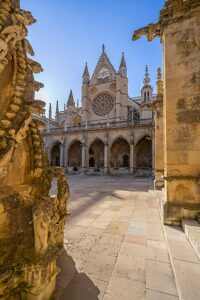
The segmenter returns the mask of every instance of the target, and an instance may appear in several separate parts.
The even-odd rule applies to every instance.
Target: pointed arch
[[[134,165],[137,171],[139,169],[146,170],[152,170],[152,138],[148,135],[144,135],[136,144],[134,150]]]
[[[79,171],[80,167],[81,169],[82,161],[82,142],[78,139],[73,139],[69,144],[67,149],[68,163],[68,168],[72,170],[70,171]]]
[[[57,140],[55,141],[54,141],[51,147],[50,154],[50,162],[51,166],[60,166],[61,154],[60,156],[61,146],[61,141]]]
[[[130,146],[129,142],[125,137],[119,136],[112,142],[110,150],[111,156],[111,167],[115,169],[116,170],[120,168],[124,168],[129,169],[130,167]]]
[[[100,171],[104,166],[104,143],[101,139],[97,138],[96,137],[90,145],[89,148],[89,167],[94,169],[94,171]]]

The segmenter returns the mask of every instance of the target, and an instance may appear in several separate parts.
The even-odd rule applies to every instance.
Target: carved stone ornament
[[[66,214],[67,201],[69,193],[66,177],[62,169],[51,169],[43,148],[43,141],[39,132],[44,128],[44,124],[33,118],[33,113],[40,114],[44,112],[45,102],[34,100],[34,92],[39,90],[44,85],[35,81],[33,74],[43,71],[41,65],[28,57],[27,54],[34,55],[33,49],[26,38],[28,33],[27,26],[32,24],[36,21],[29,12],[20,9],[18,0],[0,0],[0,7],[0,221],[0,298],[7,299],[18,299],[27,294],[26,299],[42,299],[42,292],[50,299],[55,287],[55,277],[58,272],[55,261],[63,248],[63,231]],[[58,194],[53,197],[48,196],[53,177],[57,178],[58,186]],[[48,289],[50,282],[52,288]]]
[[[114,106],[114,101],[112,97],[110,95],[106,94],[102,94],[95,98],[95,99],[92,104],[93,110],[96,115],[100,116],[104,116],[110,113]]]

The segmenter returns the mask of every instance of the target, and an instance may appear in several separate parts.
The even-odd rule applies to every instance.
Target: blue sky
[[[100,0],[102,1],[90,0],[21,0],[21,6],[23,9],[30,10],[38,22],[29,28],[29,39],[35,51],[35,59],[42,64],[44,71],[42,74],[35,76],[37,80],[43,82],[45,86],[36,97],[46,101],[47,103],[52,102],[54,111],[57,98],[60,103],[60,110],[63,110],[64,104],[67,100],[70,89],[72,89],[74,94],[74,98],[81,100],[81,88],[83,68],[87,60],[90,74],[92,74],[101,53],[102,44],[104,43],[106,47],[106,52],[114,66],[118,70],[121,58],[121,54],[124,50],[128,69],[129,87],[129,96],[136,96],[140,94],[140,90],[144,75],[145,65],[148,64],[153,86],[155,89],[156,71],[158,67],[162,66],[162,53],[160,41],[157,37],[152,43],[147,42],[145,37],[135,42],[130,41],[134,30],[147,25],[158,20],[159,12],[164,3],[164,0]]]

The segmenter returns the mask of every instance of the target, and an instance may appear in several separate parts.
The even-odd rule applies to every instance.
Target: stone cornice
[[[172,23],[174,23],[186,18],[191,17],[191,16],[196,14],[200,14],[200,1],[198,0],[167,0],[163,8],[160,12],[160,18],[159,22],[161,26],[161,33],[164,28],[164,27]]]
[[[154,38],[159,36],[162,37],[165,29],[168,25],[179,22],[190,17],[200,15],[200,1],[198,0],[167,0],[163,8],[160,12],[160,16],[159,21],[155,24],[149,24],[149,25],[139,29],[134,32],[132,39],[134,41],[138,39],[143,35],[146,35],[148,41],[152,41]]]

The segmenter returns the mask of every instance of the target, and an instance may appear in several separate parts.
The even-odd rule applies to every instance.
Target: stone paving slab
[[[137,179],[131,176],[120,177],[110,176],[82,176],[69,176],[69,182],[71,189],[71,195],[68,210],[70,214],[65,226],[65,235],[66,263],[60,263],[61,272],[57,279],[57,289],[60,294],[59,300],[147,300],[179,300],[172,270],[156,200],[153,191],[147,189],[152,183],[147,179]],[[72,272],[64,271],[71,266]]]
[[[153,290],[167,294],[175,296],[178,296],[178,294],[173,274],[171,265],[170,264],[152,260],[147,260],[147,269],[146,284],[147,288]]]
[[[175,296],[170,295],[155,291],[147,289],[146,292],[146,300],[178,300],[179,298]]]

